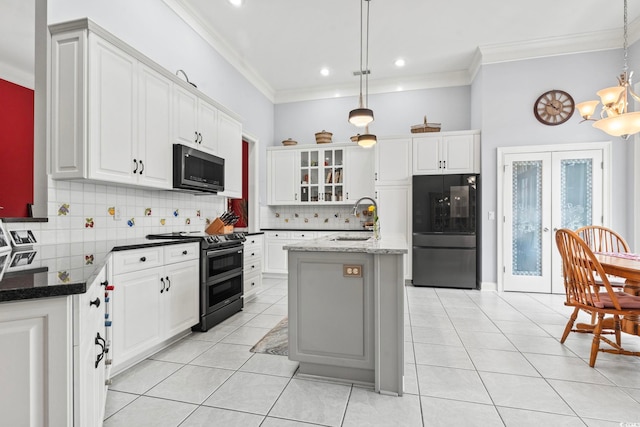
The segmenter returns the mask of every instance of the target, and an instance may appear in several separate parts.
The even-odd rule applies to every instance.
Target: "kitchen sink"
[[[339,236],[330,240],[337,241],[364,241],[368,240],[372,237],[370,236]]]

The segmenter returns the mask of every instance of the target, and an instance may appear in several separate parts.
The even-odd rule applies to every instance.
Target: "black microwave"
[[[173,187],[176,189],[215,193],[224,191],[225,162],[222,158],[179,144],[174,144],[173,149]]]

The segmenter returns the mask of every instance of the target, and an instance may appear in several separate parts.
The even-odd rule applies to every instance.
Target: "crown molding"
[[[236,51],[232,49],[214,29],[204,21],[198,17],[198,15],[180,0],[162,0],[168,7],[190,27],[211,46],[257,89],[272,102],[274,102],[275,96],[275,90],[251,67],[246,64],[241,58]]]

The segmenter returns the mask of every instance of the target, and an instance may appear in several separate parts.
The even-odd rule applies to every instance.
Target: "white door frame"
[[[249,157],[248,161],[249,173],[249,186],[248,190],[249,204],[247,208],[249,215],[248,230],[253,231],[259,231],[260,227],[259,220],[260,216],[259,205],[259,157],[260,147],[258,138],[250,133],[243,131],[242,137],[243,141],[249,142]]]
[[[504,176],[503,171],[505,167],[504,157],[508,154],[513,154],[547,152],[576,151],[591,149],[602,149],[603,153],[603,223],[605,226],[610,225],[611,217],[611,194],[612,190],[611,175],[611,141],[606,141],[602,142],[543,145],[504,147],[497,147],[497,219],[499,222],[497,228],[497,256],[496,260],[497,284],[497,290],[500,292],[504,291],[503,259],[504,253],[503,242],[504,232],[503,228],[504,222],[504,195],[503,197]]]

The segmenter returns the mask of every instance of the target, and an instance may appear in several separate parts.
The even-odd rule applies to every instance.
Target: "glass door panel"
[[[602,149],[592,150],[506,154],[504,158],[503,239],[502,243],[503,287],[505,291],[564,293],[562,273],[562,262],[555,244],[555,231],[560,228],[576,229],[587,224],[603,224],[603,196]]]
[[[503,257],[504,291],[538,292],[551,292],[550,276],[551,266],[549,261],[551,254],[551,233],[549,229],[551,222],[551,202],[550,198],[551,180],[551,153],[510,154],[505,156],[504,186],[505,190],[503,225],[504,223]]]
[[[517,161],[513,163],[512,182],[513,191],[512,206],[513,221],[512,228],[513,238],[512,269],[513,275],[541,276],[542,270],[542,161]]]

